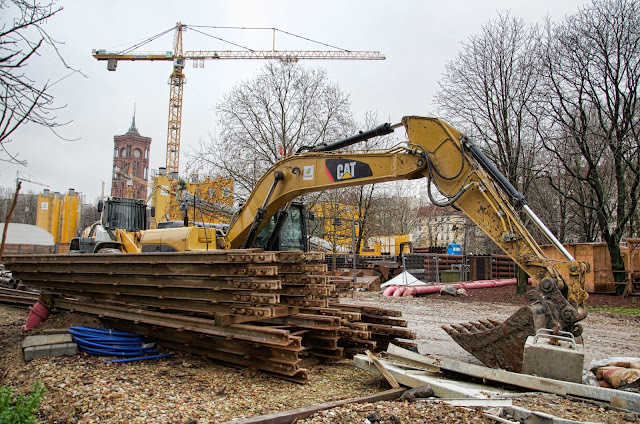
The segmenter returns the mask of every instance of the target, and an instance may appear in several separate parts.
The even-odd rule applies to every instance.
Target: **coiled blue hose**
[[[115,361],[105,361],[105,363],[110,362],[125,362],[171,356],[171,354],[157,355],[161,353],[154,349],[153,344],[147,344],[141,335],[134,333],[106,329],[77,326],[71,326],[69,331],[77,345],[79,350],[93,355],[106,356],[138,357]]]

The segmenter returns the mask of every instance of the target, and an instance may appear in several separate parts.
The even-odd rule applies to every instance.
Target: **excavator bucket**
[[[491,319],[442,327],[458,344],[486,365],[493,368],[500,368],[510,371],[521,372],[524,348],[527,337],[536,333],[536,321],[535,317],[537,308],[533,305],[521,308],[505,321],[501,323]]]
[[[577,312],[574,305],[570,304],[558,289],[554,280],[546,278],[534,289],[526,293],[526,297],[531,303],[527,306],[521,308],[502,323],[491,319],[442,327],[458,344],[486,365],[493,368],[500,368],[515,372],[521,372],[524,349],[527,337],[534,335],[538,329],[543,328],[571,331],[575,336],[579,336],[581,332],[581,326],[575,323],[583,318]]]

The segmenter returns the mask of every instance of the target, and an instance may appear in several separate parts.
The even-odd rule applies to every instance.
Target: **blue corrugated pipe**
[[[80,351],[95,355],[108,356],[122,356],[126,357],[142,355],[147,355],[134,358],[104,362],[128,362],[136,360],[150,359],[171,356],[171,354],[157,355],[159,352],[153,348],[153,345],[147,345],[141,335],[134,333],[106,329],[77,326],[72,326],[69,330]]]

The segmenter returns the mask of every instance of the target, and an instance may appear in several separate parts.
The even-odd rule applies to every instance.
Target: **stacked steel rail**
[[[30,306],[34,304],[38,299],[38,293],[28,291],[12,289],[8,288],[0,287],[0,303],[16,306]]]
[[[226,251],[89,255],[34,255],[5,257],[5,264],[24,285],[40,290],[42,300],[53,307],[97,315],[110,321],[114,328],[141,333],[167,346],[200,354],[233,365],[254,367],[299,382],[307,381],[307,370],[300,365],[304,356],[310,353],[319,357],[340,358],[361,352],[365,349],[385,348],[389,341],[403,344],[395,338],[416,338],[409,330],[393,328],[406,326],[406,321],[395,318],[401,313],[380,308],[355,307],[336,303],[337,292],[326,273],[322,253],[286,252],[267,252],[256,249]]]

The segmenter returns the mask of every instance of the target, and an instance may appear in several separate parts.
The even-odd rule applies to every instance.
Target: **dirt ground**
[[[356,368],[348,361],[329,362],[310,369],[310,383],[303,385],[284,381],[253,370],[228,368],[202,358],[179,352],[167,359],[106,366],[104,359],[84,354],[72,357],[46,358],[24,363],[20,347],[25,334],[21,329],[28,310],[0,305],[0,385],[9,385],[24,391],[39,379],[47,388],[38,422],[47,423],[215,423],[292,409],[339,399],[364,396],[385,390],[388,386],[382,378]],[[401,310],[410,328],[416,332],[420,353],[479,363],[450,338],[439,326],[484,318],[505,319],[525,302],[513,294],[513,287],[471,291],[467,297],[443,297],[439,295],[411,298],[384,298],[378,293],[357,293],[353,299],[344,299],[345,303],[366,304]],[[305,421],[309,423],[361,423],[374,412],[379,412],[384,422],[404,423],[433,422],[449,423],[468,422],[489,422],[481,414],[436,404],[397,402],[380,402],[369,406],[348,406],[317,414]],[[593,358],[599,359],[614,356],[640,356],[640,317],[592,311],[584,323],[586,365]],[[608,423],[639,422],[637,415],[608,410],[602,406],[549,395],[530,395],[513,402],[531,409],[542,410],[571,419]],[[59,328],[71,325],[100,325],[96,318],[75,314],[62,313],[28,334],[40,333],[46,328]],[[633,299],[621,300],[612,296],[591,296],[592,305],[638,308]]]

